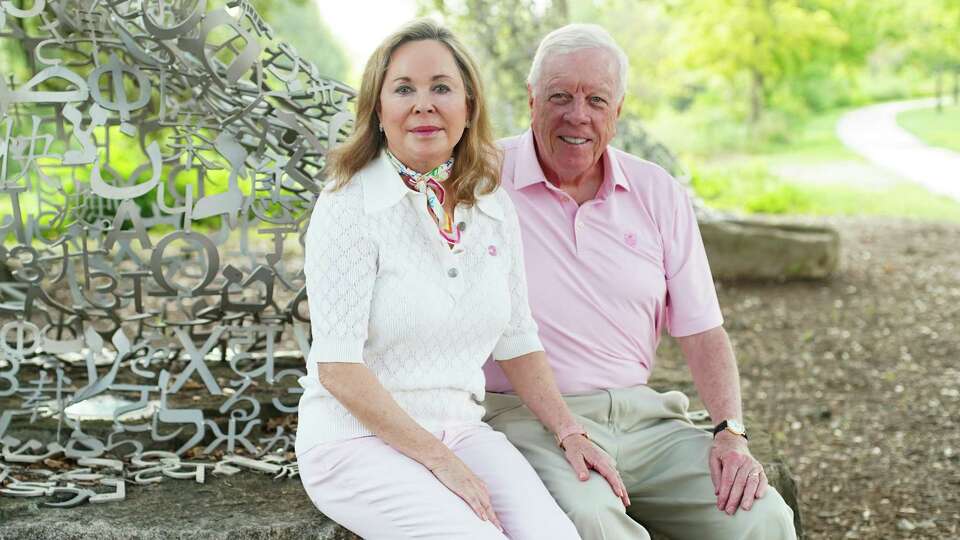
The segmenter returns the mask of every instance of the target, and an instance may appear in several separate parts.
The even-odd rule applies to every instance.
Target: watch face
[[[740,422],[736,420],[727,420],[727,428],[736,433],[741,434],[745,433],[745,429],[744,425]]]

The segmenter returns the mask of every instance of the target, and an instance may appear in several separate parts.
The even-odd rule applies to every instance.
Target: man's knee
[[[777,496],[766,496],[757,502],[765,502],[765,504],[755,505],[747,514],[758,510],[762,511],[756,515],[754,526],[760,537],[773,539],[795,540],[797,536],[795,531],[793,511],[776,491],[771,489],[771,495],[775,494]]]
[[[627,515],[625,507],[622,502],[613,492],[606,480],[596,473],[592,473],[590,478],[587,482],[566,483],[561,490],[554,486],[549,486],[558,503],[576,527],[582,538],[589,540],[624,538],[646,539],[650,537],[642,526]]]
[[[744,539],[796,540],[793,511],[772,487],[763,498],[757,500],[750,511],[738,510],[734,516],[727,521],[721,518],[721,522],[725,521],[722,534],[717,538]]]
[[[626,509],[621,501],[615,497],[597,496],[583,492],[582,496],[576,497],[570,497],[561,506],[565,512],[575,524],[588,521],[608,521],[626,514]]]

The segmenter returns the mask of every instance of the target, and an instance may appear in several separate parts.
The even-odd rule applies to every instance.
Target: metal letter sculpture
[[[0,282],[0,355],[0,489],[7,496],[71,496],[67,504],[122,499],[124,482],[104,482],[111,492],[99,495],[56,483],[98,475],[79,469],[37,482],[12,482],[11,467],[66,456],[80,465],[122,471],[126,464],[107,457],[132,458],[135,482],[149,483],[163,476],[202,479],[206,468],[222,473],[236,472],[238,466],[292,475],[296,466],[277,465],[276,453],[291,450],[294,431],[281,414],[295,412],[309,337],[301,249],[310,209],[322,183],[325,153],[352,128],[352,88],[323,77],[288,45],[280,42],[247,0],[229,0],[226,7],[208,10],[206,1],[34,0],[25,7],[0,1],[0,44],[17,42],[26,67],[0,66]],[[178,460],[225,453],[234,461],[189,464]],[[237,453],[274,458],[248,464]]]

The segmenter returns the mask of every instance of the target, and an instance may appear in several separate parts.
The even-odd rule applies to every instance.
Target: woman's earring
[[[465,124],[465,128],[469,128],[471,127],[471,123],[468,119]]]
[[[383,130],[383,126],[382,123],[379,123],[378,128],[379,126],[379,130],[381,133],[385,130]]]

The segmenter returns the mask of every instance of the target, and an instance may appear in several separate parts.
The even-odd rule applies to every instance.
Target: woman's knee
[[[536,495],[537,490],[533,490],[533,499],[525,501],[513,501],[514,507],[507,510],[500,517],[509,537],[514,540],[534,540],[544,538],[563,540],[576,540],[580,538],[573,523],[564,511],[544,489],[542,496]]]

